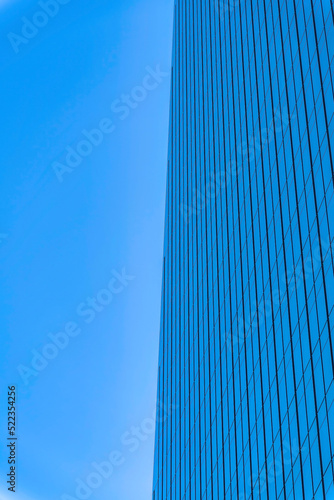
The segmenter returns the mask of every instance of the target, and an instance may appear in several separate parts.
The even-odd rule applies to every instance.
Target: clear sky
[[[0,443],[0,499],[12,498],[6,487],[7,461],[7,385],[17,386],[17,500],[42,500],[91,498],[95,500],[149,500],[151,496],[154,437],[151,420],[155,410],[161,285],[173,6],[173,0],[48,0],[0,0],[1,174],[0,195],[1,328]]]

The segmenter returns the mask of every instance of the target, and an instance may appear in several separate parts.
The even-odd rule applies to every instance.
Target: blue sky
[[[85,497],[97,500],[147,500],[151,498],[154,436],[151,426],[155,408],[161,284],[173,6],[173,0],[122,0],[68,0],[47,6],[31,0],[0,0],[1,137],[0,232],[2,340],[1,344],[0,433],[2,443],[6,436],[6,394],[8,385],[17,385],[17,499],[22,500],[47,500]],[[4,483],[8,467],[6,446],[1,443],[0,466],[0,499],[11,498]],[[115,461],[112,473],[105,465],[103,481],[96,473],[99,463]],[[80,480],[87,484],[87,477],[95,487],[75,493]]]

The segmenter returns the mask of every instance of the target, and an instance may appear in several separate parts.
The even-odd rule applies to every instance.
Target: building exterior
[[[334,8],[331,0],[175,0],[171,101],[158,384],[158,401],[153,488],[153,500],[248,499],[334,499],[334,311],[333,245],[334,229],[334,186],[333,167],[334,145]]]

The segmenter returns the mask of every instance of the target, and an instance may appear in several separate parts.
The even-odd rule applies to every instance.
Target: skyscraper
[[[153,500],[228,499],[334,499],[334,332],[333,293],[334,181],[333,172],[334,136],[334,9],[331,0],[175,0],[171,96],[158,386],[158,403],[168,412],[157,414]]]

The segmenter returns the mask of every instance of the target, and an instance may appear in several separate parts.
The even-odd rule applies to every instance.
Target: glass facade
[[[153,488],[153,500],[248,499],[334,499],[334,338],[333,279],[334,195],[333,159],[334,153],[334,8],[330,0],[178,0],[175,4],[171,100],[158,384],[158,401]]]

